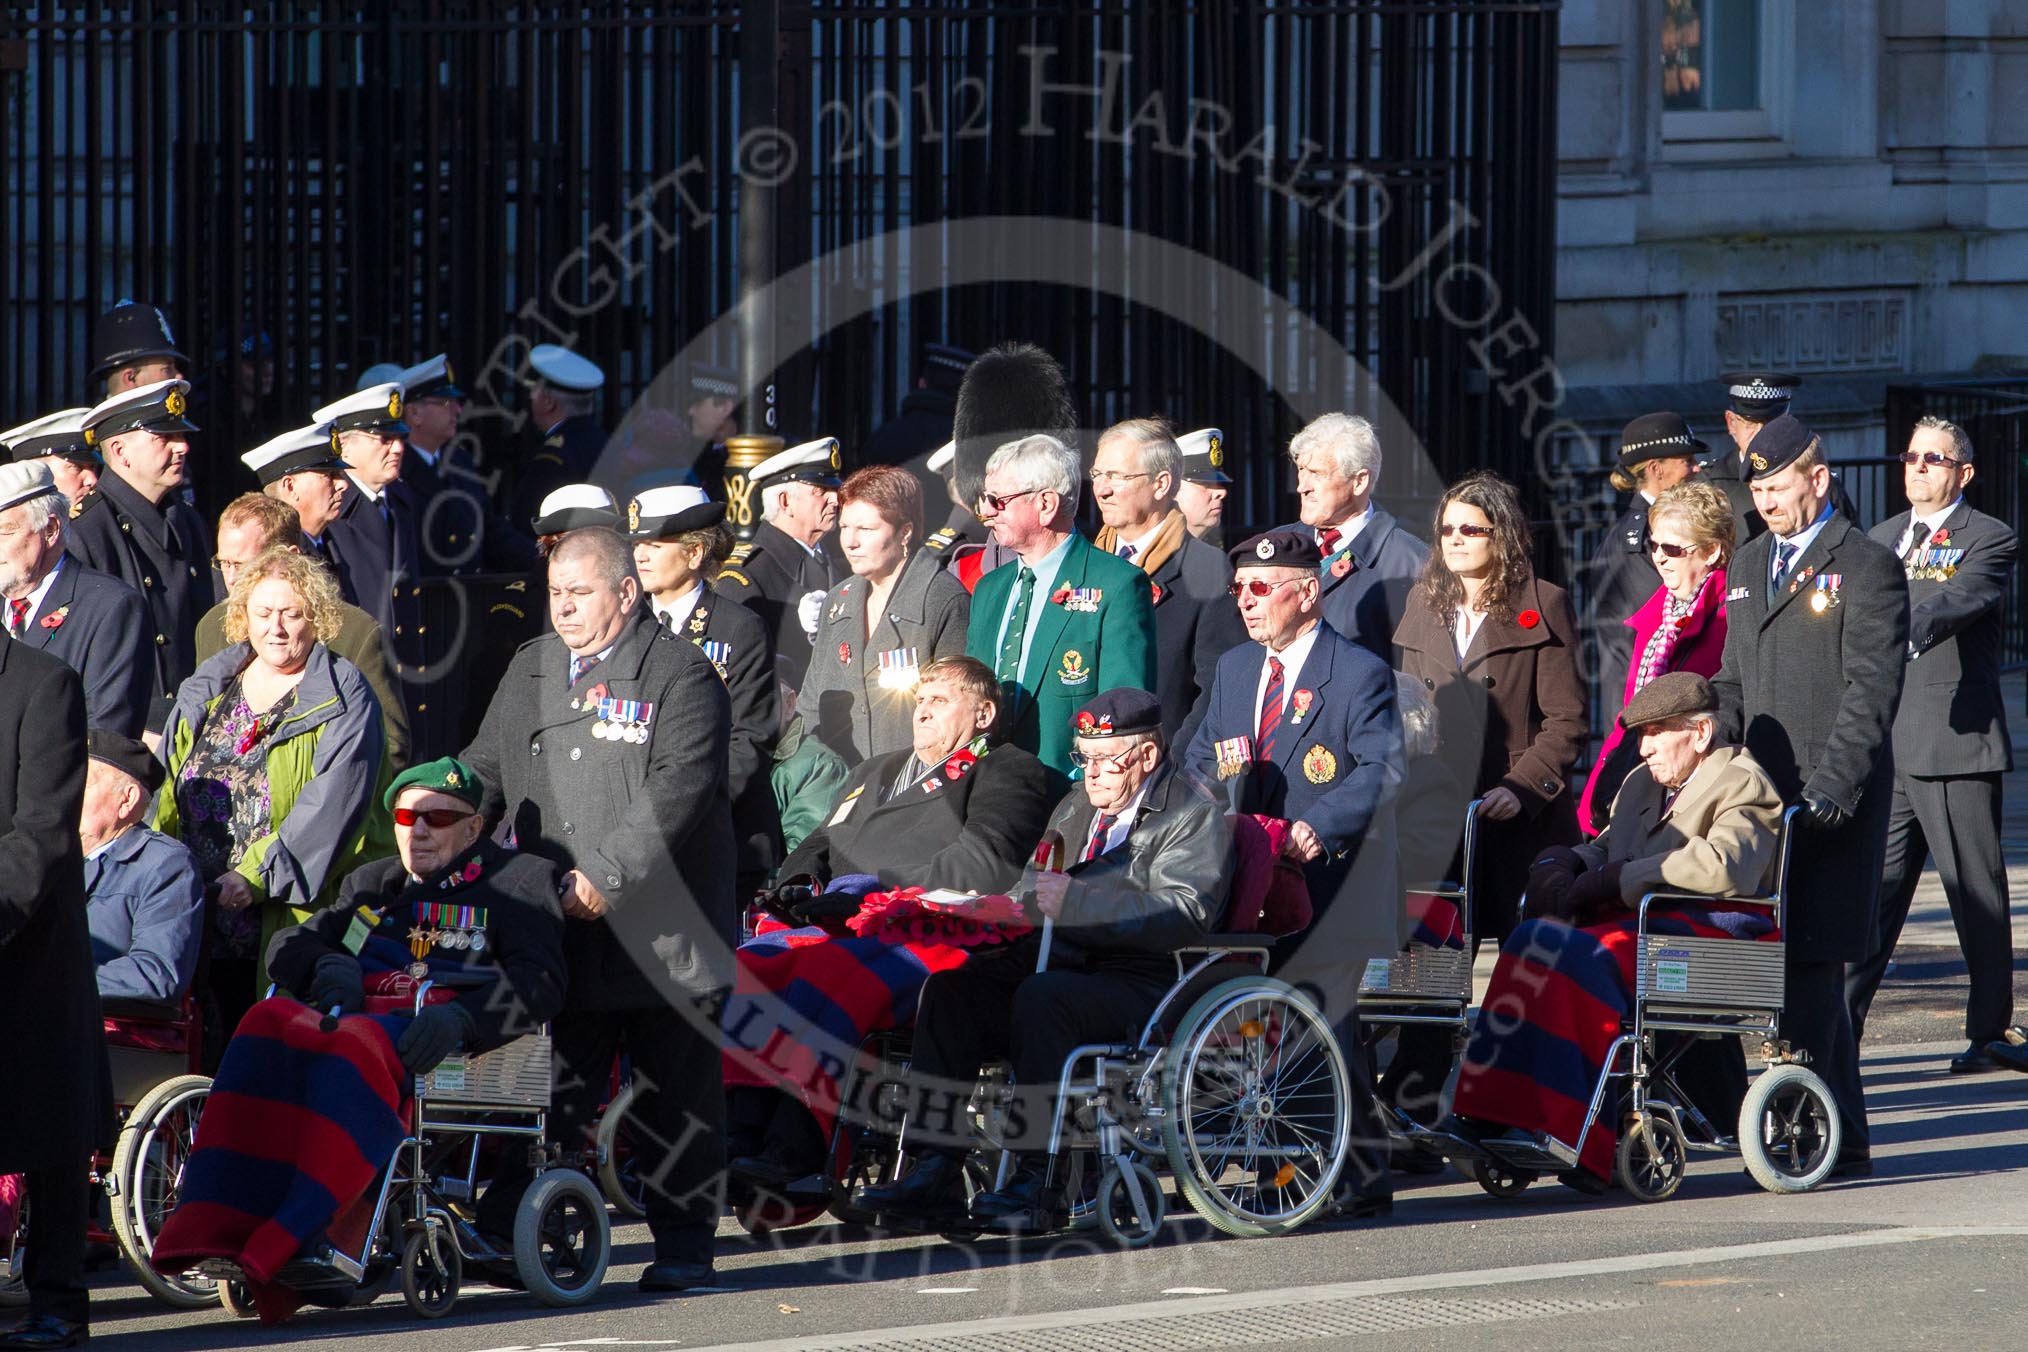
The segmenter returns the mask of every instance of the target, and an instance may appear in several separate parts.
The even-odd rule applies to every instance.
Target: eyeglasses
[[[1489,526],[1445,523],[1439,526],[1437,532],[1440,537],[1448,538],[1455,533],[1464,537],[1473,539],[1488,538],[1494,535],[1494,528]]]
[[[1021,498],[1044,490],[1037,488],[1006,495],[1000,495],[982,492],[979,498],[980,503],[995,513],[1004,512],[1009,504]]]
[[[1147,472],[1131,473],[1107,471],[1094,471],[1089,476],[1090,482],[1096,487],[1110,484],[1127,482],[1151,477]]]
[[[231,560],[215,555],[212,561],[222,575],[229,576],[248,566],[248,561]]]
[[[1955,468],[1963,464],[1964,462],[1938,452],[1919,452],[1905,451],[1899,457],[1903,464],[1912,466],[1920,464],[1940,468],[1946,467]]]
[[[392,816],[397,826],[413,828],[419,820],[436,830],[447,829],[475,815],[473,811],[457,809],[443,808],[420,811],[410,808],[394,808]]]
[[[1250,592],[1255,598],[1264,598],[1270,595],[1281,586],[1306,580],[1302,578],[1287,578],[1272,582],[1259,579],[1247,579],[1243,581],[1235,581],[1228,586],[1228,595],[1237,601],[1244,592]]]
[[[1659,553],[1670,559],[1681,559],[1692,555],[1698,546],[1677,545],[1656,540],[1651,542],[1650,547],[1651,553]]]
[[[1095,755],[1073,748],[1069,753],[1069,758],[1072,764],[1081,769],[1100,767],[1116,772],[1123,768],[1125,762],[1136,754],[1140,749],[1139,745],[1111,755]]]

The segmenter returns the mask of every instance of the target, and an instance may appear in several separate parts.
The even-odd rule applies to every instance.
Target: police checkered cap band
[[[1759,400],[1772,400],[1792,398],[1795,392],[1794,387],[1768,384],[1757,379],[1747,384],[1733,384],[1728,387],[1728,392],[1732,397]]]
[[[1695,448],[1698,444],[1691,436],[1684,434],[1637,442],[1623,443],[1621,449],[1622,455],[1655,447],[1677,445]]]

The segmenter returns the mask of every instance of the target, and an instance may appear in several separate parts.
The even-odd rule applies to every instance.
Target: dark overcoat
[[[1187,747],[1205,715],[1219,660],[1249,638],[1229,589],[1234,573],[1224,552],[1186,533],[1180,547],[1152,571],[1157,666],[1155,692],[1161,700],[1164,733],[1172,747]]]
[[[1335,629],[1389,662],[1393,657],[1393,635],[1404,614],[1408,597],[1430,554],[1429,546],[1408,531],[1386,510],[1375,505],[1371,518],[1355,538],[1322,561],[1323,618]],[[1296,524],[1283,528],[1314,534],[1313,528]]]
[[[918,550],[905,564],[885,604],[885,611],[869,629],[865,612],[870,587],[864,578],[848,577],[829,591],[795,708],[815,735],[849,764],[911,747],[916,674],[936,659],[965,654],[970,597],[934,554]]]
[[[1764,534],[1742,547],[1728,572],[1727,635],[1722,666],[1714,679],[1729,737],[1740,738],[1791,806],[1806,788],[1824,794],[1854,815],[1834,832],[1800,829],[1791,855],[1787,940],[1792,960],[1862,962],[1875,948],[1885,840],[1894,769],[1890,735],[1902,689],[1909,618],[1908,585],[1897,559],[1836,512],[1797,559],[1781,592],[1769,596],[1772,536]]]
[[[780,728],[780,697],[772,659],[770,637],[760,619],[742,605],[720,596],[708,582],[678,634],[705,651],[724,681],[730,701],[731,723],[728,747],[728,791],[732,800],[733,825],[740,849],[739,872],[750,875],[772,872],[782,853],[780,813],[771,785],[773,754]]]
[[[20,641],[56,656],[79,673],[84,690],[88,727],[111,730],[137,739],[147,725],[154,668],[146,603],[135,589],[70,557],[60,566],[36,610],[29,617]]]
[[[607,900],[610,914],[598,919],[566,918],[570,1010],[653,1009],[680,995],[714,995],[729,986],[735,927],[735,854],[727,780],[730,703],[724,684],[700,648],[674,638],[639,606],[610,655],[573,687],[568,681],[569,651],[553,632],[519,648],[464,758],[486,783],[486,818],[505,823],[519,848],[582,871]],[[610,735],[616,719],[647,734],[639,741]]]
[[[844,571],[828,549],[821,561],[773,524],[764,520],[758,523],[752,539],[736,546],[714,583],[719,593],[743,604],[760,617],[771,633],[781,680],[799,690],[811,658],[812,641],[802,628],[799,610],[801,598],[811,591],[826,592],[844,578]]]

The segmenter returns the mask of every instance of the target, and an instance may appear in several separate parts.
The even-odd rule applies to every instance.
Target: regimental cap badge
[[[1755,453],[1750,456],[1751,463],[1756,471],[1763,471],[1767,469],[1769,463],[1766,457],[1760,454]]]
[[[329,435],[330,447],[335,454],[341,451],[341,433],[334,422],[330,428]]]
[[[83,437],[86,445],[95,447],[98,443],[98,438],[95,429],[87,427],[83,431]]]
[[[456,379],[451,362],[447,356],[444,361],[444,379],[446,383],[455,384]]]
[[[178,417],[183,415],[187,407],[187,399],[183,390],[178,387],[172,387],[164,397],[164,406],[168,414]]]
[[[628,512],[628,525],[629,531],[638,531],[640,524],[641,512],[639,498],[634,498],[629,501]]]
[[[401,391],[397,388],[390,393],[387,406],[387,414],[390,419],[399,420],[403,417],[403,400]]]
[[[1207,454],[1209,463],[1213,468],[1222,468],[1223,461],[1222,438],[1215,432],[1209,437]]]
[[[459,787],[462,782],[461,775],[454,769],[446,772],[445,778],[445,782],[448,787]]]
[[[842,466],[841,453],[839,443],[834,439],[831,444],[829,455],[829,465],[834,470],[839,470]]]
[[[1273,558],[1275,554],[1275,544],[1271,539],[1263,538],[1255,546],[1255,555],[1262,560],[1268,560]]]

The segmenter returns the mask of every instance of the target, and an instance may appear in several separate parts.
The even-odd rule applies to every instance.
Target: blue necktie
[[[1771,594],[1779,593],[1786,578],[1791,564],[1797,552],[1797,546],[1784,542],[1776,544],[1776,559],[1772,577]]]

